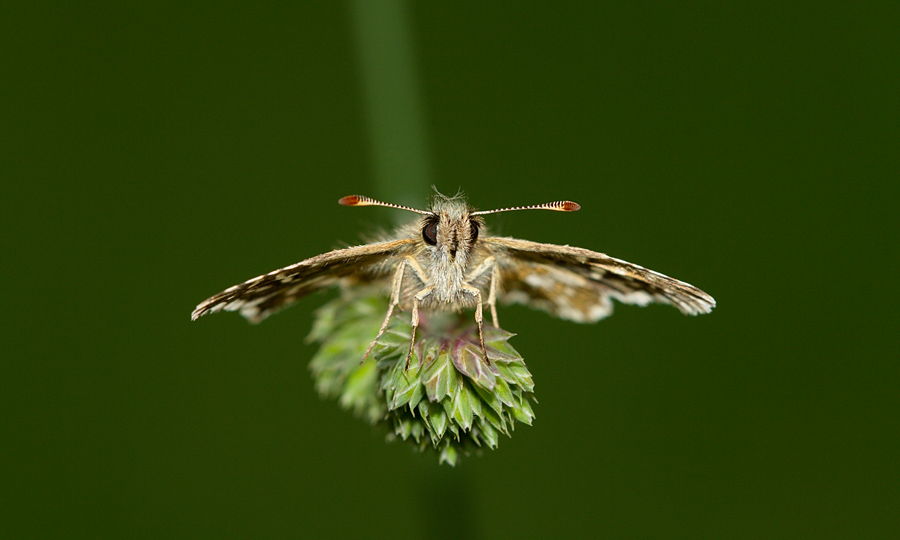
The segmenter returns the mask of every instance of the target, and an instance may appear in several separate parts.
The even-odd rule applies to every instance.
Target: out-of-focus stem
[[[376,196],[392,202],[419,207],[426,196],[426,187],[432,183],[428,156],[426,131],[409,27],[406,3],[399,0],[350,0],[349,5],[353,21],[361,70],[363,94],[373,165]],[[405,219],[398,213],[393,213],[399,219]]]

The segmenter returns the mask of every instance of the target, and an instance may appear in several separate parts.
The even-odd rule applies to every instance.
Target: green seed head
[[[321,345],[310,365],[320,395],[339,399],[341,406],[372,423],[387,426],[390,440],[398,438],[411,442],[418,450],[434,449],[441,461],[454,465],[459,455],[486,447],[496,448],[500,432],[509,436],[517,421],[530,425],[534,416],[531,406],[533,387],[532,377],[522,358],[507,341],[515,334],[485,325],[484,338],[490,365],[485,363],[479,343],[477,326],[471,313],[426,313],[421,316],[409,369],[405,369],[411,329],[408,316],[396,314],[364,363],[359,362],[380,327],[388,307],[387,302],[375,289],[346,293],[320,308],[308,339]]]

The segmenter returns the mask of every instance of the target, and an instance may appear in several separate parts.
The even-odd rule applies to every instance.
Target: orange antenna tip
[[[431,215],[431,213],[406,206],[382,202],[368,197],[357,195],[350,195],[342,198],[338,201],[340,205],[349,206],[379,206],[405,210],[427,215]]]
[[[537,205],[513,207],[484,211],[475,212],[471,215],[484,215],[509,211],[528,210],[550,210],[568,212],[578,211],[581,208],[579,204],[571,201],[558,201]]]
[[[341,205],[348,206],[355,206],[359,205],[360,197],[356,195],[350,195],[342,198],[337,202]]]

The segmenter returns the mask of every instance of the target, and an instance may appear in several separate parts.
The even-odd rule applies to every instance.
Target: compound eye
[[[475,220],[471,220],[470,222],[471,234],[471,243],[473,243],[477,240],[479,232],[479,225]]]
[[[426,224],[422,231],[423,238],[425,242],[431,245],[436,245],[437,241],[437,231],[438,223],[434,221],[426,223]]]

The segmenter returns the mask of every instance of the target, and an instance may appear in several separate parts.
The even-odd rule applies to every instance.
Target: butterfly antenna
[[[433,213],[406,206],[383,202],[372,199],[368,197],[356,195],[351,195],[342,198],[338,201],[340,205],[349,206],[379,206],[406,210],[425,215],[431,215]]]
[[[471,215],[484,215],[510,211],[539,209],[566,212],[571,212],[579,210],[581,208],[579,204],[571,201],[557,201],[538,205],[511,207],[493,210],[473,212]]]

